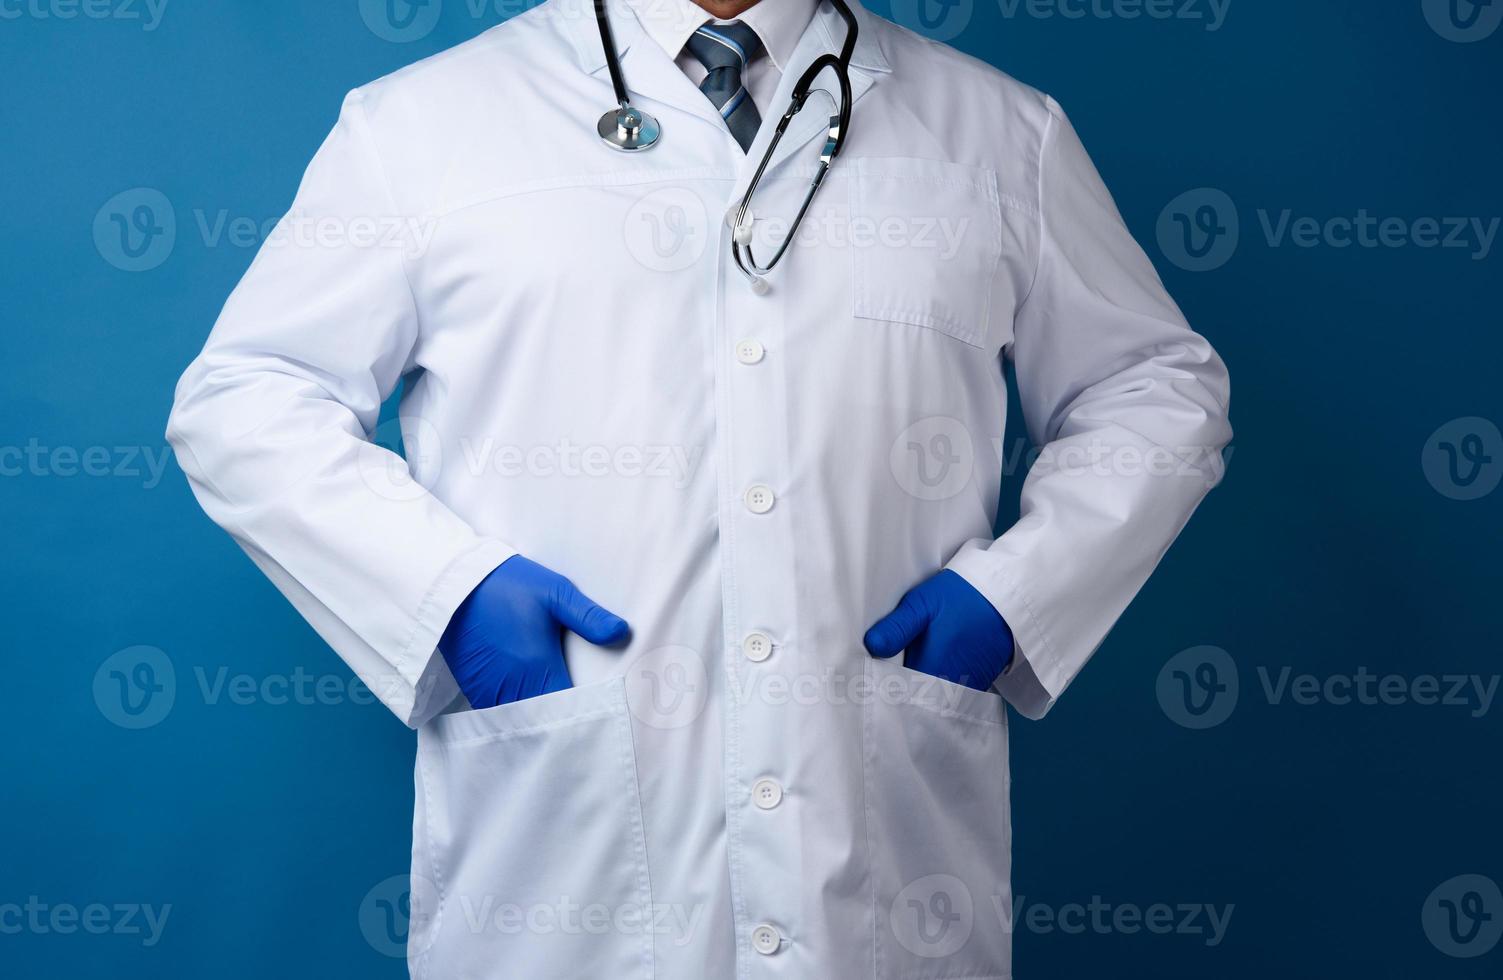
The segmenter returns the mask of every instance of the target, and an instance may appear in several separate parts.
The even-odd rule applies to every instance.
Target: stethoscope
[[[788,109],[780,119],[761,160],[740,201],[732,229],[732,254],[737,265],[748,278],[754,291],[761,294],[770,289],[765,277],[779,263],[793,239],[848,132],[852,99],[849,68],[858,33],[857,21],[844,0],[829,0],[846,24],[847,33],[839,55],[827,53],[814,60],[794,85]],[[827,68],[834,71],[841,91],[838,114],[831,116],[818,167],[791,226],[769,261],[762,265],[755,259],[751,247],[755,217],[750,205],[756,190],[791,120],[803,109],[817,76]],[[604,0],[594,0],[594,8],[606,61],[618,106],[603,114],[596,127],[601,140],[617,150],[633,152],[649,149],[659,141],[662,128],[653,116],[632,104],[626,87]]]

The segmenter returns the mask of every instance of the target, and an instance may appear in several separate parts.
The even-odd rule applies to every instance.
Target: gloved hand
[[[895,609],[867,630],[863,642],[873,656],[888,658],[907,648],[904,666],[979,690],[987,690],[1010,662],[1014,651],[1013,633],[993,605],[961,576],[946,568],[906,593]]]
[[[563,653],[563,630],[568,629],[594,644],[607,645],[623,640],[630,630],[627,622],[588,599],[566,578],[519,555],[502,563],[471,592],[455,613],[437,645],[452,674],[473,708],[481,709],[566,689],[571,685]]]

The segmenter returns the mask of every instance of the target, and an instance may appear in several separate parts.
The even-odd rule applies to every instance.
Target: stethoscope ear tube
[[[734,261],[760,295],[769,289],[765,277],[777,265],[790,245],[833,161],[843,147],[848,130],[852,99],[845,49],[840,56],[826,53],[813,61],[796,82],[790,100],[790,107],[780,119],[761,161],[743,195],[737,213],[731,244]],[[758,263],[752,251],[751,223],[755,220],[750,206],[753,197],[784,133],[794,116],[804,108],[815,80],[827,68],[835,73],[840,89],[840,99],[836,115],[830,117],[830,127],[818,166],[802,202],[785,236],[770,259],[764,264]],[[853,36],[848,36],[846,49],[853,48]],[[838,8],[845,6],[841,0],[834,0]]]
[[[836,55],[826,53],[811,63],[795,84],[789,111],[784,120],[783,125],[802,109],[816,79],[826,68],[834,71],[840,91],[838,114],[834,119],[839,121],[832,128],[832,147],[828,149],[831,157],[838,155],[848,131],[853,98],[847,61]]]

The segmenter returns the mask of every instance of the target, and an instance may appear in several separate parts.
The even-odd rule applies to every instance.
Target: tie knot
[[[761,40],[753,29],[737,20],[727,24],[706,24],[698,28],[687,42],[688,49],[709,72],[730,67],[739,75],[745,67],[762,53],[763,47]]]

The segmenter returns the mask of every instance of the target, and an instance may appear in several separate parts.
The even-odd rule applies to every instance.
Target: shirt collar
[[[813,0],[761,0],[736,19],[754,30],[762,42],[770,59],[779,70],[784,70],[799,40],[813,18],[816,4]],[[628,0],[646,34],[672,58],[676,59],[695,30],[712,19],[708,12],[690,0]]]
[[[574,49],[578,64],[587,73],[593,74],[605,71],[606,61],[596,26],[591,0],[549,0],[556,3],[555,15]],[[854,68],[885,74],[892,70],[881,43],[882,35],[891,28],[887,21],[868,12],[860,2],[850,2],[850,8],[861,26],[851,64]],[[615,27],[618,50],[623,58],[633,45],[643,43],[644,28],[632,0],[606,0]],[[808,30],[818,30],[830,52],[837,52],[845,36],[845,28],[838,15],[829,4],[820,2]],[[796,43],[792,51],[783,57],[790,61],[799,50]],[[696,6],[702,24],[707,15]],[[684,39],[693,31],[691,26],[685,30]],[[663,2],[663,0],[642,0],[642,2]]]

